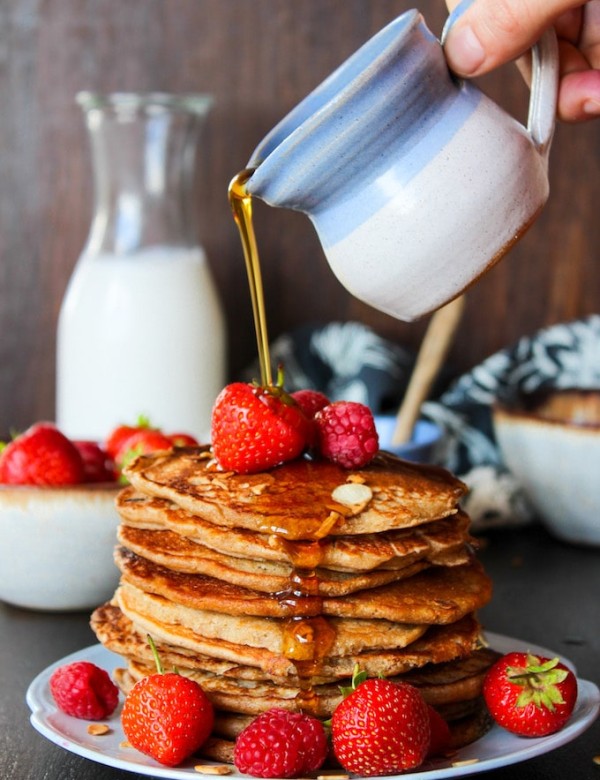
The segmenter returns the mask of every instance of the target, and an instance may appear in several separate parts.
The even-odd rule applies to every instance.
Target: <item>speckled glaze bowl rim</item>
[[[73,496],[79,494],[87,496],[95,494],[115,492],[116,493],[123,489],[124,485],[117,482],[101,482],[91,483],[81,483],[70,485],[42,485],[20,484],[12,484],[0,483],[0,494],[8,494],[13,492],[19,494],[26,493],[57,496],[63,493]]]
[[[600,416],[597,422],[572,420],[564,418],[540,415],[536,410],[536,406],[529,408],[522,402],[527,401],[533,401],[537,398],[541,401],[546,397],[562,395],[597,396],[600,400],[600,389],[588,388],[555,388],[529,393],[523,393],[510,402],[502,401],[496,401],[492,406],[492,414],[494,422],[520,422],[555,428],[563,428],[574,432],[591,433],[600,433]]]

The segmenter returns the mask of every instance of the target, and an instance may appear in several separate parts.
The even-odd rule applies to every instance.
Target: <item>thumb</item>
[[[474,76],[482,74],[518,57],[538,40],[543,32],[564,12],[576,6],[584,4],[584,0],[501,0],[464,0],[457,4],[455,0],[447,0],[447,5],[453,9],[449,17],[442,37],[448,64],[453,71],[462,76]]]

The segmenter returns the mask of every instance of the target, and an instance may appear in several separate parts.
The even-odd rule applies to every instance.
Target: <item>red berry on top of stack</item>
[[[348,469],[365,466],[378,451],[378,438],[371,410],[362,403],[341,401],[333,403],[320,391],[302,390],[288,394],[281,385],[263,386],[238,382],[225,387],[217,399],[213,410],[211,438],[215,458],[224,469],[240,473],[257,473],[293,460],[306,453],[316,458],[322,457]]]

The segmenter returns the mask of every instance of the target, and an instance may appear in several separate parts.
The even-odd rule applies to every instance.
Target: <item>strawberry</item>
[[[118,453],[123,450],[126,440],[131,436],[141,430],[153,430],[150,421],[144,416],[140,416],[134,425],[119,425],[109,435],[105,443],[104,448],[113,459],[116,460]]]
[[[513,652],[502,657],[487,672],[483,687],[483,695],[490,714],[499,725],[516,734],[529,737],[547,736],[561,729],[570,717],[575,705],[577,696],[577,681],[574,673],[557,659],[520,652]]]
[[[335,757],[347,771],[365,776],[395,774],[421,766],[427,755],[430,744],[430,718],[427,705],[420,692],[416,688],[405,683],[396,683],[383,679],[365,679],[366,674],[355,671],[351,691],[336,708],[332,717],[332,741]]]
[[[178,765],[202,746],[212,731],[214,720],[214,711],[211,703],[198,683],[175,672],[164,672],[154,644],[148,637],[157,665],[157,672],[139,680],[130,691],[125,700],[121,715],[121,720],[125,737],[133,747],[164,765],[173,767]]]
[[[85,660],[64,665],[56,669],[51,676],[49,683],[51,693],[59,709],[68,715],[78,718],[90,720],[101,720],[110,716],[118,706],[119,690],[110,678],[107,672],[94,664]]]
[[[443,755],[449,751],[451,742],[451,733],[448,724],[440,714],[432,707],[428,704],[428,710],[430,726],[430,743],[427,755],[429,757],[434,757]]]
[[[36,423],[5,446],[0,454],[0,483],[54,486],[76,484],[81,483],[84,478],[84,466],[82,458],[76,446],[51,423]]]
[[[82,457],[84,469],[84,477],[83,481],[89,483],[94,483],[114,481],[118,478],[115,463],[105,450],[98,443],[91,441],[81,441],[75,440],[73,442]]]
[[[170,450],[173,446],[171,440],[159,431],[154,429],[140,429],[132,434],[124,440],[120,450],[117,451],[115,458],[118,467],[122,469],[135,459],[139,455],[157,451],[163,451]]]
[[[167,435],[167,438],[172,442],[173,446],[182,447],[196,447],[199,443],[197,439],[189,434],[177,432],[178,433],[172,433]]]
[[[285,392],[280,384],[266,387],[238,382],[226,386],[217,397],[212,414],[211,440],[215,457],[222,468],[240,473],[252,473],[266,470],[297,457],[303,452],[310,438],[311,431],[309,422],[296,402]]]
[[[328,751],[327,738],[322,723],[314,717],[301,713],[274,708],[263,713],[253,720],[237,737],[234,749],[234,764],[239,771],[257,777],[275,777],[286,778],[297,777],[318,770],[325,761]]]
[[[347,401],[338,401],[324,407],[316,413],[314,420],[317,430],[317,445],[323,457],[332,461],[345,468],[359,468],[367,464],[378,451],[379,442],[373,415],[368,407],[360,403]]]

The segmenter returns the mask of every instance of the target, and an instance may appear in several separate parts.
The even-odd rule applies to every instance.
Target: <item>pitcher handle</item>
[[[558,45],[555,30],[551,28],[546,30],[540,39],[532,48],[532,73],[527,128],[538,151],[543,157],[547,158],[555,129],[557,104],[559,72]]]

